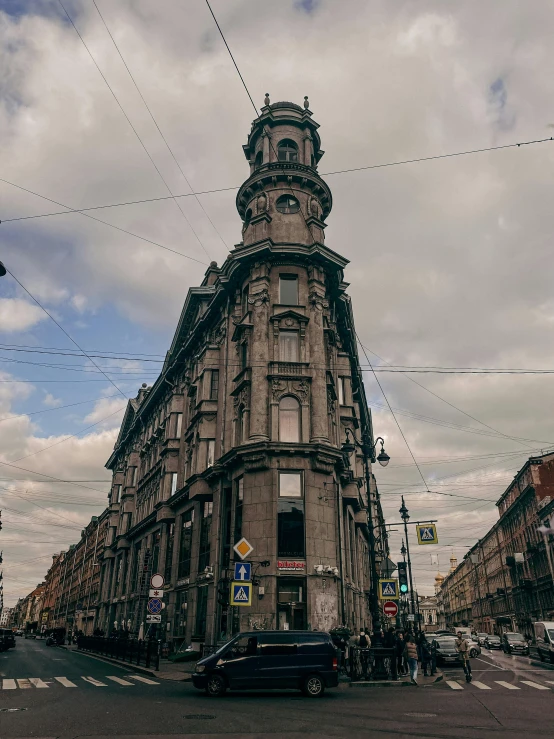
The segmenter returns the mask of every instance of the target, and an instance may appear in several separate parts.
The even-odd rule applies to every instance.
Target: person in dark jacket
[[[394,627],[390,627],[385,635],[384,642],[384,646],[387,648],[394,648],[396,645],[396,635]]]
[[[424,676],[427,676],[430,671],[431,663],[431,649],[428,641],[427,641],[425,633],[421,632],[418,642],[418,653],[422,666]]]
[[[397,667],[398,675],[402,676],[407,674],[407,668],[404,655],[405,639],[403,633],[399,632],[397,636],[396,645],[397,663]]]

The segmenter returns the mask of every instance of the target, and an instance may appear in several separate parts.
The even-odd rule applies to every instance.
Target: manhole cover
[[[188,714],[183,716],[184,719],[195,720],[209,720],[214,719],[217,717],[215,715],[205,714]]]
[[[0,712],[15,712],[26,711],[29,709],[25,708],[0,708]]]
[[[409,712],[404,714],[405,715],[410,717],[421,718],[426,718],[435,717],[438,715],[434,713],[416,712]]]

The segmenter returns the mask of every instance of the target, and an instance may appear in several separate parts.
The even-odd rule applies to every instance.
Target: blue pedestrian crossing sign
[[[384,600],[398,600],[399,596],[398,579],[392,578],[386,579],[379,579],[379,599]]]
[[[230,606],[251,606],[252,596],[252,582],[242,582],[244,581],[237,582],[233,581],[231,588],[231,599]]]
[[[438,544],[438,537],[436,528],[436,524],[422,524],[416,526],[418,541],[419,545],[432,544]]]
[[[251,581],[251,563],[237,562],[234,565],[234,581]]]

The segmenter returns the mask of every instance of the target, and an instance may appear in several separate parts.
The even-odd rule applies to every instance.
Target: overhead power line
[[[9,417],[0,418],[0,423],[14,419],[24,417],[32,416],[44,413],[65,409],[65,408],[77,406],[89,403],[97,402],[98,400],[115,398],[120,396],[116,395],[111,395],[109,396],[103,396],[99,398],[91,399],[74,403],[43,409],[36,411],[8,416]]]
[[[524,147],[554,141],[554,136],[544,139],[519,142],[503,145],[449,153],[442,155],[436,155],[406,160],[401,160],[382,163],[321,173],[320,177],[326,177],[355,172],[386,168],[441,159],[464,156],[479,153],[489,152],[504,149]],[[6,223],[10,222],[37,219],[63,215],[70,213],[85,213],[92,210],[107,209],[167,200],[175,198],[182,198],[240,190],[241,185],[227,187],[218,188],[179,194],[112,203],[77,209],[70,209],[63,211],[4,219],[0,222]],[[16,187],[13,183],[0,179],[0,180]]]
[[[103,72],[71,17],[63,4],[62,0],[58,0],[59,3],[91,59],[113,97],[136,137],[160,178],[192,232],[205,253],[210,259],[210,256],[197,233],[179,204],[161,171],[158,167],[139,134],[133,124]]]

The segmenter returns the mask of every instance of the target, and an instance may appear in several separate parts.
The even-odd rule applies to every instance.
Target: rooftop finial
[[[264,105],[269,107],[270,101],[269,93],[266,93],[265,96],[264,101]]]
[[[305,109],[309,109],[309,103],[308,96],[305,96],[304,99],[304,107]]]

